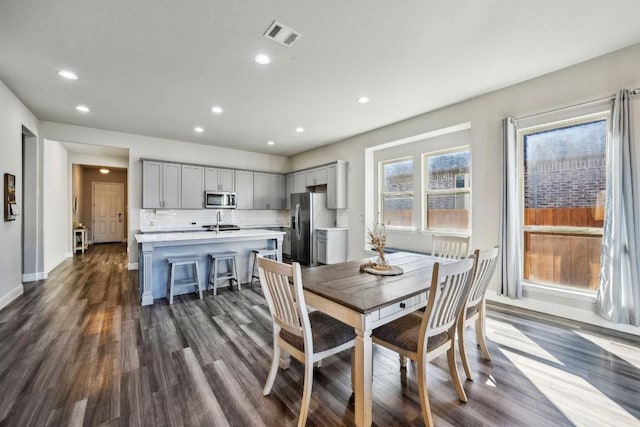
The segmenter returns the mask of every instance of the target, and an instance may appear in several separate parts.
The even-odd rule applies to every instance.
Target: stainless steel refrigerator
[[[326,208],[326,193],[308,193],[297,193],[291,194],[291,260],[301,264],[310,266],[317,265],[317,247],[315,231],[316,227],[335,227],[336,215],[335,210],[330,210]]]

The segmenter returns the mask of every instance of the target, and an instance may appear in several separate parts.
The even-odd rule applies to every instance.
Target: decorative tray
[[[365,266],[363,269],[364,272],[375,275],[388,276],[400,275],[404,272],[401,267],[396,266],[392,266],[388,269],[381,270],[376,268],[372,265],[373,266]]]

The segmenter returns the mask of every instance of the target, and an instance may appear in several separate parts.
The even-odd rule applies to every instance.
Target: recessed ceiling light
[[[271,58],[268,55],[264,54],[259,54],[254,57],[255,62],[259,63],[257,64],[265,65],[269,64],[271,62]]]
[[[210,110],[214,113],[219,114],[223,112],[223,109],[219,106],[215,106]]]
[[[304,128],[302,127],[297,127],[296,130],[296,132],[300,133],[304,132]]]
[[[78,76],[74,73],[70,71],[66,70],[62,70],[57,73],[60,75],[60,76],[66,79],[73,80],[77,80],[78,78]]]
[[[268,145],[275,145],[275,142],[270,140],[270,141],[267,142]]]
[[[361,97],[357,99],[358,103],[365,104],[369,102],[371,100],[368,97],[364,96]]]
[[[203,133],[204,131],[205,130],[201,127],[196,127],[195,126],[194,131],[198,133]]]
[[[77,111],[84,112],[82,113],[86,113],[90,112],[90,110],[87,106],[83,105],[79,105],[75,107]]]
[[[103,174],[107,174],[111,171],[109,169],[105,168],[101,168],[100,167],[99,172]]]

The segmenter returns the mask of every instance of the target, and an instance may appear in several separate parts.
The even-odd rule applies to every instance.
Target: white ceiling
[[[640,42],[640,0],[310,0],[200,0],[178,1],[136,0],[1,0],[0,5],[0,77],[39,119],[282,155],[290,155],[339,140],[528,79]],[[261,36],[275,19],[304,35],[288,49]],[[272,63],[261,67],[252,60],[258,52],[270,54]],[[78,73],[78,81],[65,81],[56,74],[62,68]],[[80,103],[88,105],[92,112],[82,115],[73,108]],[[355,101],[364,94],[372,100],[363,106]],[[213,115],[211,106],[222,105],[224,114]],[[196,135],[193,127],[202,126],[206,132]],[[295,127],[304,126],[305,133],[296,133]]]

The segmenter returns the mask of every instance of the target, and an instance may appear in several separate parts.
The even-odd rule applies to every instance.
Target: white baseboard
[[[30,282],[39,280],[43,280],[47,278],[47,274],[44,272],[36,272],[38,273],[23,274],[22,277],[22,282]]]
[[[128,266],[128,270],[138,270],[138,263],[129,263]]]
[[[67,252],[61,257],[55,261],[50,263],[45,270],[47,272],[44,274],[48,274],[50,272],[60,264],[67,259],[73,257],[73,252]]]
[[[618,331],[640,336],[640,328],[629,325],[612,323],[605,320],[596,315],[593,309],[587,310],[577,307],[572,307],[565,304],[552,303],[548,301],[541,301],[530,298],[511,299],[511,298],[496,295],[490,291],[486,295],[488,301],[494,301],[505,305],[517,307],[567,319]]]
[[[18,297],[23,294],[24,290],[22,283],[14,288],[5,295],[0,297],[0,309],[4,308],[5,307],[14,300]]]

